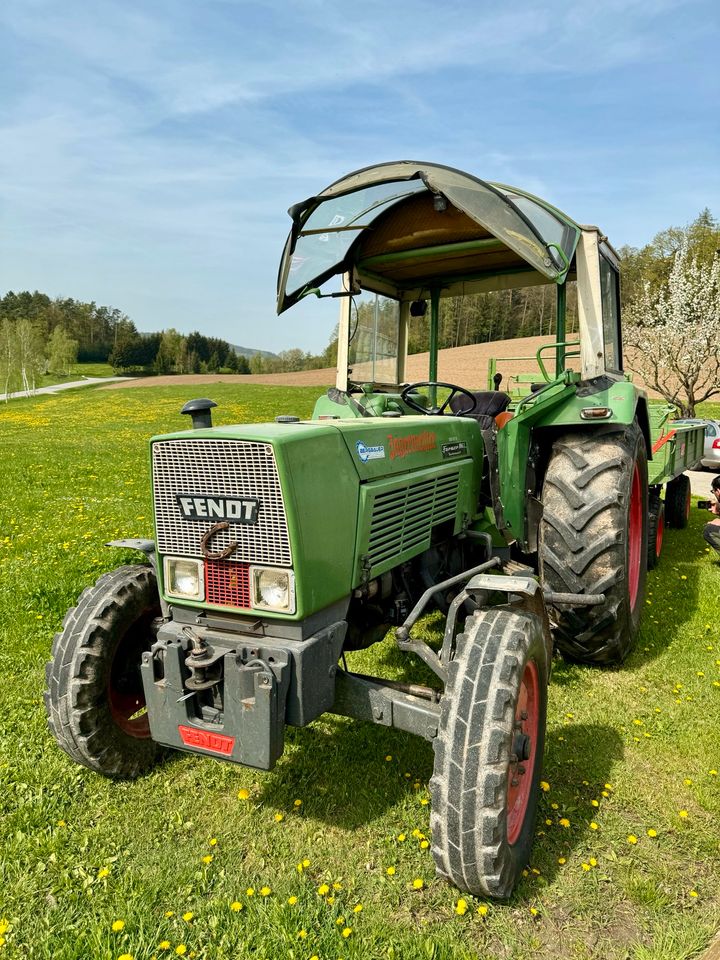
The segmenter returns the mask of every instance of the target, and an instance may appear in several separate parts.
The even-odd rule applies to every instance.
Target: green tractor
[[[646,396],[623,376],[617,256],[603,235],[526,193],[434,164],[397,162],[359,170],[291,209],[292,227],[279,269],[278,312],[309,296],[334,297],[340,302],[337,380],[307,422],[281,411],[273,423],[212,427],[210,400],[193,400],[184,407],[192,429],[151,439],[155,541],[115,541],[144,553],[144,562],[105,573],[67,614],[47,668],[46,706],[54,738],[75,761],[112,778],[143,775],[170,747],[270,770],[283,752],[285,724],[303,727],[327,711],[418,734],[433,743],[432,849],[438,873],[469,893],[509,897],[530,855],[543,755],[552,642],[575,661],[618,664],[630,650],[643,610],[649,534],[649,496],[657,497],[670,474],[647,474],[654,448],[676,451],[670,468],[679,474],[692,457],[691,433],[681,451],[660,420],[652,427]],[[438,331],[441,298],[548,283],[557,289],[557,333],[552,374],[539,353],[537,381],[505,393],[500,364],[483,392],[438,380]],[[400,650],[417,655],[436,679],[428,685],[366,676],[348,670],[345,654],[381,640],[393,628]],[[405,374],[410,318],[430,324],[429,379],[407,384]],[[414,635],[414,624],[430,608],[445,613],[443,642],[432,645]],[[566,283],[577,284],[579,339],[572,344],[565,335]]]

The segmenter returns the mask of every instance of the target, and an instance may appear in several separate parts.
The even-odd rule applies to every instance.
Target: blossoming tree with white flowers
[[[624,344],[631,349],[627,365],[642,377],[645,383],[680,408],[682,417],[693,417],[698,404],[720,393],[720,256],[716,255],[710,262],[704,262],[691,254],[685,241],[675,254],[672,268],[667,280],[654,290],[647,282],[641,292],[625,309],[623,318]]]

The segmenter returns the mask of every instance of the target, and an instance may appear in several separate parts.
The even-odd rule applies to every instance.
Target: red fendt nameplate
[[[194,748],[228,756],[233,752],[235,737],[214,733],[196,728],[179,725],[178,730],[184,745]]]

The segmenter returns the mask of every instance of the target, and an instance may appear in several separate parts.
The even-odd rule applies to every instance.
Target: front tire
[[[645,593],[647,556],[648,493],[646,448],[642,433],[636,423],[621,431],[600,430],[590,433],[570,433],[555,442],[546,474],[542,497],[544,511],[541,525],[539,551],[540,569],[543,585],[556,592],[605,594],[605,602],[597,606],[559,607],[552,612],[556,645],[568,659],[584,663],[610,665],[622,662],[631,649],[639,627]]]
[[[434,772],[430,784],[432,800],[432,850],[437,873],[468,893],[503,899],[511,895],[530,856],[544,748],[549,660],[541,623],[533,615],[506,607],[480,611],[467,619],[464,631],[458,638],[456,655],[448,668],[448,680],[442,701],[438,736],[434,743],[435,755]]]
[[[151,739],[140,672],[142,653],[149,649],[154,638],[151,629],[152,620],[160,614],[159,598],[155,574],[149,566],[122,566],[103,576],[80,596],[77,606],[69,610],[63,622],[63,630],[54,637],[51,660],[46,667],[45,705],[50,729],[60,747],[75,761],[111,778],[134,779],[149,770],[160,758],[162,749]]]

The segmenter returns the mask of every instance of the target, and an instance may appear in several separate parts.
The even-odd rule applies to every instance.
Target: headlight
[[[164,557],[164,572],[165,592],[170,596],[186,599],[204,600],[203,562],[195,559]]]
[[[280,611],[288,613],[295,613],[295,594],[294,577],[293,572],[285,569],[262,567],[251,567],[252,597],[252,607]]]

